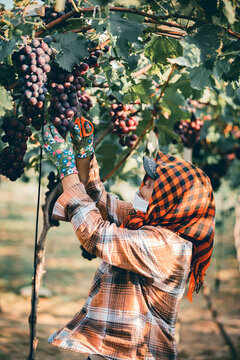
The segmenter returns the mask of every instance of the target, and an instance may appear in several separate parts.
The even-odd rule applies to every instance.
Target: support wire
[[[42,166],[42,155],[43,155],[42,151],[42,146],[40,146],[40,150],[39,171],[38,185],[37,206],[36,221],[35,234],[34,257],[34,267],[33,286],[32,290],[31,309],[31,313],[29,321],[30,323],[30,350],[28,358],[28,360],[34,360],[35,358],[36,344],[33,343],[37,342],[37,341],[36,336],[36,320],[37,314],[36,283],[36,277],[37,259],[37,255],[38,233],[39,214],[40,202],[40,192],[41,188]],[[41,129],[42,138],[43,138],[44,128],[44,112],[43,110]]]

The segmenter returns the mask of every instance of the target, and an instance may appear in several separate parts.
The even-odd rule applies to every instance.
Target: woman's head
[[[142,186],[140,187],[139,192],[139,196],[146,201],[149,202],[153,192],[155,181],[155,180],[148,176],[145,176],[145,180]]]
[[[144,177],[143,182],[138,192],[140,197],[146,201],[149,202],[151,198],[153,191],[155,183],[155,181],[158,177],[158,175],[156,171],[157,163],[153,160],[146,156],[144,156],[143,159],[143,163],[144,169],[146,173]]]
[[[215,224],[215,204],[210,180],[202,170],[182,159],[159,151],[154,161],[150,159],[147,162],[144,158],[144,167],[147,174],[144,179],[140,189],[140,194],[149,202],[147,210],[145,214],[144,224],[155,226],[160,225],[178,233],[179,235],[193,243],[193,271],[194,283],[193,287],[197,289],[201,286],[205,273],[210,261],[213,243]]]

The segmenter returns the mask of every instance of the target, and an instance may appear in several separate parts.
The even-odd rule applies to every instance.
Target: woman
[[[55,205],[53,215],[55,219],[71,222],[75,232],[84,249],[94,256],[98,256],[103,260],[96,273],[85,304],[68,324],[50,336],[49,342],[56,346],[88,354],[90,359],[113,359],[130,360],[177,359],[177,347],[174,335],[177,316],[187,281],[190,276],[189,297],[191,301],[192,292],[201,287],[211,256],[213,242],[215,209],[212,189],[208,177],[199,169],[185,161],[159,151],[155,160],[144,157],[145,177],[133,204],[121,201],[107,193],[99,178],[98,167],[92,144],[92,136],[81,137],[77,126],[73,131],[72,136],[73,148],[71,141],[65,142],[52,126],[45,133],[45,149],[51,160],[56,164],[61,178],[64,191]]]

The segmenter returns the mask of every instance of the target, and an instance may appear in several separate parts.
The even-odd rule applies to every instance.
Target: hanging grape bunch
[[[26,142],[31,135],[32,134],[31,129],[26,125],[29,125],[29,121],[22,116],[18,118],[14,117],[8,117],[4,118],[3,123],[1,127],[5,133],[2,137],[2,142],[10,144],[1,151],[0,156],[0,174],[4,175],[12,181],[14,181],[21,177],[24,172],[25,163],[24,158],[27,148]]]
[[[193,148],[200,140],[200,131],[204,123],[204,121],[198,118],[195,118],[195,116],[192,112],[191,120],[185,120],[177,121],[174,125],[174,129],[177,134],[179,134],[182,141],[184,145],[188,148]]]
[[[41,130],[42,118],[45,96],[47,92],[46,84],[47,82],[47,74],[51,69],[49,63],[51,60],[52,51],[46,42],[35,39],[21,47],[19,51],[13,54],[12,58],[17,70],[19,81],[22,104],[22,112],[28,124],[32,124],[36,130]],[[47,43],[51,37],[47,37]]]
[[[134,146],[135,142],[138,138],[136,134],[132,133],[132,132],[136,131],[138,124],[138,120],[135,115],[137,111],[137,106],[141,103],[138,101],[136,101],[135,104],[128,104],[124,105],[120,102],[115,99],[111,94],[108,98],[113,102],[111,106],[111,110],[109,113],[112,118],[112,122],[114,123],[113,133],[119,136],[119,142],[121,146],[126,146],[130,148]]]
[[[66,0],[65,7],[63,11],[57,12],[55,11],[54,6],[50,5],[46,5],[45,8],[45,13],[41,18],[45,24],[47,24],[55,20],[69,12],[73,10],[74,10],[74,8],[71,0]],[[77,5],[77,1],[74,1],[76,5]]]
[[[89,67],[86,63],[82,63],[74,68],[72,72],[61,69],[57,63],[53,62],[52,65],[52,71],[48,75],[49,83],[48,81],[49,92],[51,93],[52,97],[51,103],[48,109],[48,112],[50,116],[50,120],[64,138],[68,130],[72,127],[74,127],[74,118],[77,114],[77,105],[85,111],[88,111],[93,106],[88,93],[82,89],[85,84],[85,80],[82,76],[88,71]]]
[[[50,172],[47,178],[48,179],[48,183],[47,186],[48,190],[45,194],[45,200],[47,200],[48,196],[49,196],[56,185],[60,182],[60,178],[56,176],[54,172]],[[48,212],[49,216],[49,222],[51,226],[59,226],[60,224],[58,220],[56,220],[52,219],[52,216],[53,208],[59,196],[59,195],[57,192],[56,195],[52,200],[49,206]]]
[[[103,50],[98,49],[99,45],[97,42],[97,41],[92,40],[88,40],[88,51],[90,52],[90,56],[89,57],[84,59],[84,60],[89,66],[90,67],[96,67],[100,66],[97,63],[99,58],[102,56],[103,52],[108,52],[110,48],[109,45],[105,45]]]

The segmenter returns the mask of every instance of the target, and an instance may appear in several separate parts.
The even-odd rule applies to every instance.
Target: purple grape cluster
[[[50,120],[64,138],[68,130],[72,127],[74,127],[74,118],[77,114],[77,105],[88,112],[92,105],[92,103],[88,94],[84,91],[82,89],[85,84],[85,79],[81,76],[86,73],[89,67],[86,63],[82,63],[74,68],[72,72],[69,72],[59,67],[57,63],[52,63],[52,71],[48,75],[49,82],[48,85],[52,98],[51,103],[48,109],[48,112],[50,116]]]
[[[55,173],[54,172],[50,172],[47,178],[48,179],[48,183],[47,186],[48,190],[45,194],[45,200],[47,199],[51,192],[54,188],[60,181],[60,178],[56,177]],[[59,226],[60,224],[58,220],[53,220],[52,217],[53,208],[59,196],[58,192],[51,202],[48,209],[49,213],[49,221],[51,226]]]
[[[8,177],[11,181],[15,181],[24,173],[24,169],[25,165],[24,158],[27,148],[27,142],[28,138],[32,135],[32,130],[26,125],[29,125],[29,121],[22,116],[18,118],[12,117],[8,117],[4,118],[3,123],[1,127],[5,133],[2,137],[2,142],[10,144],[2,150],[0,154],[0,173]]]
[[[46,84],[47,80],[47,75],[50,71],[51,67],[49,63],[51,59],[52,51],[46,42],[35,39],[29,43],[21,47],[19,51],[14,53],[13,57],[13,61],[16,66],[19,78],[19,82],[22,101],[22,112],[24,117],[33,125],[36,130],[41,130],[42,118],[45,96],[47,92]],[[50,38],[48,37],[48,43]]]
[[[120,102],[116,100],[113,96],[110,95],[109,100],[114,101],[111,106],[110,116],[112,117],[112,121],[114,124],[113,133],[118,135],[119,139],[120,146],[126,146],[132,149],[138,137],[135,133],[130,134],[128,133],[136,131],[138,124],[138,120],[134,114],[136,111],[136,104],[140,104],[137,102],[134,104],[128,104],[124,105]]]
[[[48,5],[45,6],[45,15],[41,16],[41,18],[45,24],[47,24],[55,20],[69,12],[73,10],[74,10],[71,0],[66,0],[65,7],[63,11],[57,12],[54,10],[54,6]],[[77,5],[77,1],[75,1],[76,6]]]
[[[96,41],[92,40],[88,40],[88,51],[90,52],[90,56],[89,57],[84,59],[84,60],[89,66],[90,67],[98,67],[98,59],[102,56],[103,52],[108,52],[110,48],[109,45],[105,45],[103,50],[97,49],[98,44]]]
[[[185,120],[177,121],[174,125],[174,129],[177,134],[179,134],[182,141],[184,145],[188,148],[193,148],[195,144],[199,142],[200,140],[200,130],[204,123],[204,121],[198,118],[193,117],[193,115],[191,120]]]

